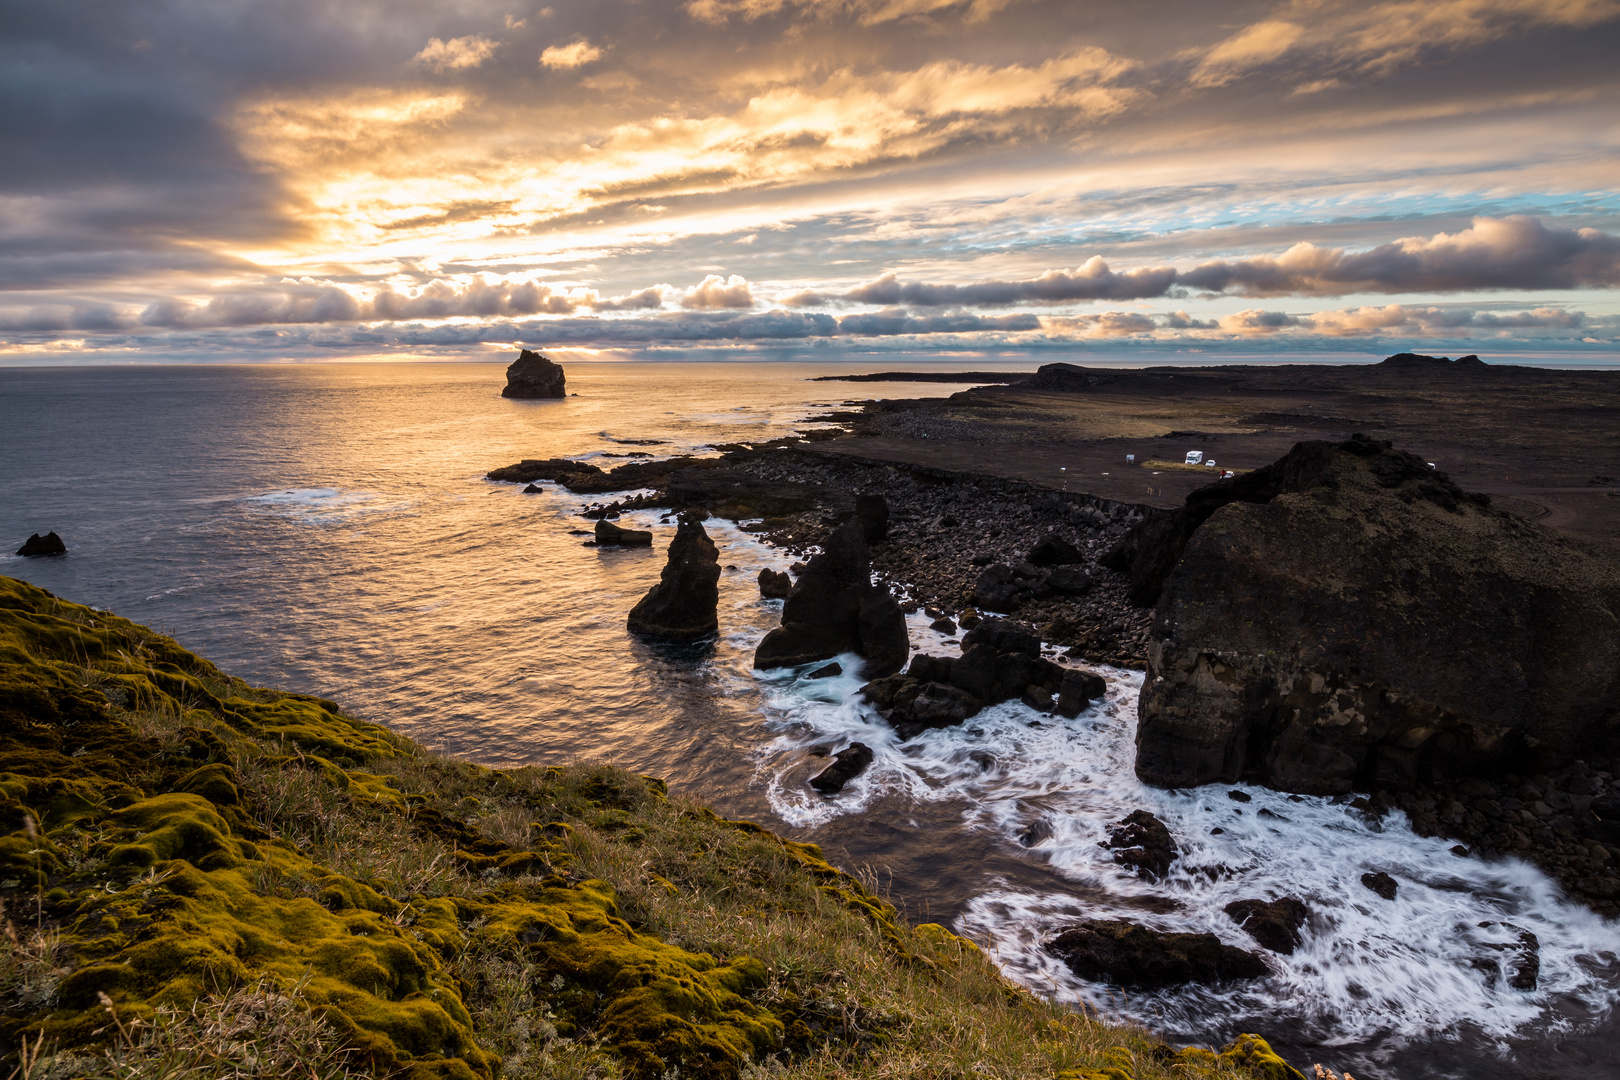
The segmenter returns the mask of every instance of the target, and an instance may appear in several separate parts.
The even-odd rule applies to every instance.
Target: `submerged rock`
[[[1506,984],[1514,989],[1527,991],[1536,989],[1539,977],[1539,938],[1532,932],[1508,923],[1501,923],[1502,928],[1517,934],[1516,940],[1509,943],[1493,942],[1484,944],[1484,948],[1494,954],[1474,958],[1473,966],[1487,975],[1487,985],[1494,985],[1497,980],[1505,977]],[[1489,929],[1498,924],[1488,921],[1478,924],[1483,929]]]
[[[1114,863],[1135,868],[1139,876],[1149,881],[1156,881],[1168,875],[1171,864],[1178,856],[1178,850],[1168,829],[1160,819],[1146,810],[1137,810],[1110,826],[1109,838],[1102,846],[1113,851]]]
[[[1549,771],[1578,758],[1610,758],[1620,734],[1611,717],[1620,693],[1620,566],[1592,546],[1493,510],[1416,457],[1363,436],[1339,443],[1303,442],[1270,467],[1197,490],[1178,513],[1148,520],[1130,537],[1132,586],[1157,603],[1139,709],[1137,773],[1147,783],[1174,787],[1246,780],[1305,794],[1343,794],[1359,786],[1403,787],[1472,774]]]
[[[65,544],[56,532],[52,531],[42,537],[38,534],[32,534],[17,551],[15,555],[27,557],[54,556],[66,554],[67,550]]]
[[[668,560],[660,579],[628,614],[628,629],[647,639],[677,643],[698,641],[715,635],[718,631],[718,581],[720,574],[717,549],[698,520],[687,516],[681,522],[669,547]]]
[[[597,521],[594,527],[594,535],[597,544],[613,546],[651,546],[653,541],[652,531],[625,529],[603,519]]]
[[[874,759],[874,752],[865,744],[856,742],[834,755],[833,764],[808,781],[809,785],[823,795],[838,794],[848,782],[864,772]]]
[[[565,376],[562,367],[541,354],[525,349],[507,369],[507,384],[502,393],[502,397],[523,399],[565,398]]]
[[[868,551],[859,521],[849,521],[827,538],[822,552],[811,559],[784,602],[781,626],[767,634],[756,650],[754,666],[760,669],[793,666],[831,659],[841,653],[852,652],[864,657],[868,674],[879,678],[897,671],[905,664],[910,648],[904,614],[886,587],[872,584]]]
[[[1280,954],[1291,955],[1302,942],[1300,931],[1308,916],[1308,910],[1301,900],[1286,897],[1267,902],[1257,899],[1239,900],[1224,907],[1224,912],[1263,947]]]
[[[1270,971],[1261,956],[1222,943],[1214,934],[1166,933],[1121,920],[1092,920],[1064,930],[1046,947],[1081,978],[1146,989],[1197,983],[1209,983],[1265,977]]]
[[[785,572],[766,568],[761,570],[758,579],[759,590],[762,597],[769,599],[785,599],[792,592],[793,582],[790,576]]]

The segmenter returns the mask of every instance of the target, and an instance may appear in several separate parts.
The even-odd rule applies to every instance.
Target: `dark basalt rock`
[[[843,674],[843,667],[834,661],[816,669],[803,677],[809,679],[819,679],[839,676]]]
[[[597,545],[638,546],[651,546],[653,541],[652,531],[624,529],[606,520],[598,520],[594,527],[594,534]]]
[[[836,754],[830,766],[808,781],[809,785],[823,795],[833,795],[841,791],[845,785],[869,767],[874,757],[873,751],[863,743],[856,742]]]
[[[1261,956],[1224,944],[1214,934],[1166,933],[1121,920],[1092,920],[1064,930],[1046,947],[1078,976],[1087,980],[1112,982],[1122,986],[1148,989],[1196,983],[1209,983],[1260,978],[1270,973]]]
[[[948,617],[943,616],[936,619],[929,624],[930,629],[948,636],[956,634],[958,628],[956,623]]]
[[[566,396],[564,371],[562,367],[543,355],[524,349],[516,360],[507,369],[507,384],[502,393],[502,397],[522,399],[541,399],[562,398]]]
[[[831,534],[823,545],[823,551],[810,560],[783,604],[782,626],[768,633],[755,652],[754,667],[762,669],[798,665],[827,660],[847,651],[864,657],[867,673],[880,678],[898,671],[905,665],[910,649],[904,614],[886,587],[871,583],[869,554],[859,521],[851,520]]]
[[[1145,810],[1138,810],[1110,826],[1109,838],[1102,846],[1113,851],[1113,858],[1116,863],[1135,868],[1139,876],[1149,881],[1156,881],[1168,875],[1171,864],[1178,856],[1177,848],[1168,829],[1160,819]]]
[[[1084,554],[1071,543],[1054,533],[1039,541],[1028,553],[1027,561],[1037,567],[1048,567],[1063,566],[1083,562]]]
[[[54,556],[66,554],[67,550],[65,544],[55,532],[51,531],[43,537],[38,534],[32,534],[18,550],[15,555],[29,557]]]
[[[855,519],[860,522],[864,540],[870,545],[886,541],[890,514],[887,502],[881,494],[864,493],[856,496],[855,507]]]
[[[659,580],[628,614],[628,627],[631,632],[652,640],[676,643],[701,641],[718,633],[718,581],[720,574],[717,549],[698,519],[683,516],[668,550],[668,561]]]
[[[994,564],[982,571],[975,582],[973,601],[980,608],[1009,613],[1015,611],[1025,602],[1047,596],[1050,592],[1046,574],[1031,564],[1024,562],[1015,564]]]
[[[1362,885],[1386,900],[1393,901],[1396,897],[1398,890],[1398,882],[1385,871],[1363,873],[1360,879]]]
[[[1106,692],[1106,681],[1100,676],[1091,672],[1069,669],[1063,672],[1055,710],[1062,716],[1072,719],[1078,716],[1092,700],[1100,699]]]
[[[1194,491],[1181,511],[1145,520],[1129,537],[1133,586],[1158,599],[1139,708],[1137,772],[1147,782],[1171,788],[1245,780],[1303,794],[1342,794],[1371,787],[1400,789],[1468,776],[1552,771],[1578,759],[1608,759],[1620,748],[1613,704],[1620,699],[1620,565],[1593,546],[1491,509],[1420,459],[1363,436],[1339,443],[1303,442],[1271,466]]]
[[[537,483],[530,483],[523,489],[523,493],[543,493],[546,489],[541,486]]]
[[[1256,899],[1240,900],[1225,906],[1225,913],[1262,946],[1278,954],[1291,955],[1303,941],[1299,931],[1307,919],[1308,909],[1299,899],[1285,897],[1269,902]]]
[[[761,570],[758,579],[759,590],[762,597],[769,599],[785,599],[792,592],[793,582],[791,578],[786,572],[766,568]]]
[[[1620,796],[1609,795],[1593,799],[1589,805],[1586,813],[1577,819],[1583,831],[1592,838],[1611,844],[1620,844]]]
[[[961,639],[963,654],[956,658],[917,654],[906,673],[872,681],[861,690],[865,697],[903,738],[910,738],[927,729],[957,725],[991,703],[1024,698],[1034,689],[1047,695],[1032,707],[1051,708],[1051,695],[1059,691],[1065,674],[1062,668],[1040,656],[1040,639],[1032,627],[1012,620],[984,618]]]
[[[1064,596],[1083,596],[1091,590],[1093,582],[1089,574],[1077,567],[1059,567],[1046,576],[1045,581],[1047,588],[1053,593]]]

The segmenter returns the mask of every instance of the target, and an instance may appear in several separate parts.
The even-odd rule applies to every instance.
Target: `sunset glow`
[[[0,356],[58,361],[480,358],[491,343],[602,350],[618,356],[967,354],[1381,353],[1397,346],[1612,361],[1620,341],[1619,4],[1612,0],[1086,5],[989,0],[696,0],[687,4],[315,4],[52,6],[6,16],[7,147],[0,204]]]

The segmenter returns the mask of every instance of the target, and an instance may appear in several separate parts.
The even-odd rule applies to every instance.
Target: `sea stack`
[[[552,399],[565,397],[565,375],[562,367],[539,353],[524,349],[518,358],[507,368],[507,384],[502,393],[502,397],[522,399]]]
[[[849,651],[865,658],[867,678],[878,678],[898,672],[906,663],[910,646],[904,615],[886,587],[871,583],[869,550],[862,521],[853,518],[827,537],[822,552],[812,558],[785,600],[781,626],[767,634],[756,651],[754,666],[760,669],[794,666],[827,660]]]
[[[683,516],[668,552],[668,560],[660,580],[630,612],[627,622],[629,631],[649,640],[673,643],[692,643],[714,636],[718,631],[718,581],[720,574],[717,549],[696,516]]]
[[[1157,602],[1141,697],[1136,770],[1143,781],[1172,788],[1243,779],[1302,794],[1340,794],[1371,785],[1399,790],[1447,779],[1556,770],[1578,759],[1606,759],[1620,743],[1613,704],[1620,699],[1620,566],[1593,546],[1491,508],[1486,497],[1468,495],[1426,461],[1360,435],[1344,442],[1304,442],[1267,468],[1197,490],[1177,513],[1146,521],[1128,541],[1134,587]]]
[[[56,532],[52,531],[44,536],[37,534],[31,534],[27,541],[17,550],[16,555],[27,557],[54,556],[66,554],[67,550],[65,544]]]

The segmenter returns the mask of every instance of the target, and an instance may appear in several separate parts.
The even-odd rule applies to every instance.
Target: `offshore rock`
[[[55,532],[51,531],[43,537],[38,534],[32,534],[18,550],[15,555],[29,557],[54,556],[66,554],[67,550],[65,544]]]
[[[852,519],[828,536],[822,551],[810,560],[783,604],[782,625],[768,633],[757,649],[753,666],[760,669],[793,666],[832,659],[841,653],[852,652],[865,658],[867,674],[876,677],[888,676],[904,667],[910,648],[904,614],[886,587],[871,583],[869,554],[860,522]]]
[[[761,570],[758,579],[758,585],[761,596],[767,599],[786,599],[792,590],[793,582],[790,576],[785,572],[766,568]]]
[[[715,635],[718,631],[718,581],[720,574],[717,549],[698,519],[684,517],[668,550],[668,560],[659,581],[628,614],[628,629],[646,639],[675,643],[696,642]]]
[[[1360,435],[1343,443],[1302,442],[1272,466],[1194,491],[1181,511],[1145,521],[1128,539],[1133,583],[1148,592],[1162,579],[1140,701],[1136,772],[1147,783],[1176,787],[1245,780],[1304,794],[1342,794],[1359,787],[1405,788],[1472,775],[1550,772],[1575,760],[1613,757],[1620,734],[1620,565],[1596,547],[1491,509],[1484,497],[1467,495],[1421,459]]]
[[[598,545],[611,546],[651,546],[653,541],[652,531],[627,529],[618,526],[604,519],[600,519],[595,522],[594,531],[595,540]]]
[[[1392,901],[1396,898],[1398,891],[1398,882],[1386,872],[1380,871],[1375,873],[1369,872],[1362,874],[1360,880],[1363,886],[1386,900]]]
[[[1256,899],[1240,900],[1227,905],[1224,912],[1263,947],[1280,954],[1291,955],[1303,941],[1299,931],[1306,921],[1308,914],[1306,906],[1298,899],[1287,897],[1268,902]]]
[[[524,349],[518,358],[507,369],[507,384],[502,393],[502,397],[522,399],[552,399],[565,397],[565,378],[563,368],[543,355]]]
[[[1046,948],[1081,978],[1146,989],[1197,983],[1209,983],[1265,977],[1270,971],[1261,956],[1222,943],[1214,934],[1165,933],[1121,920],[1090,920],[1061,932]]]
[[[863,743],[856,742],[834,755],[834,761],[830,766],[808,781],[809,785],[823,795],[833,795],[839,793],[847,783],[865,770],[874,759],[874,752]]]
[[[1109,840],[1102,845],[1114,852],[1113,858],[1115,863],[1135,868],[1139,877],[1151,882],[1167,876],[1172,862],[1178,857],[1178,850],[1166,825],[1152,813],[1137,809],[1121,821],[1110,826]]]
[[[1063,672],[1055,710],[1061,715],[1070,719],[1077,717],[1091,701],[1103,697],[1106,692],[1106,682],[1103,677],[1092,672],[1070,669]]]

